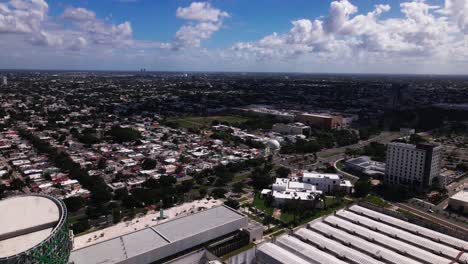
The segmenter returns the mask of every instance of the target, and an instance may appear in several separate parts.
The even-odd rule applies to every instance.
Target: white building
[[[2,84],[3,86],[7,86],[8,84],[7,78],[8,77],[4,76],[2,78]]]
[[[421,144],[415,145],[395,142],[388,144],[386,163],[386,168],[384,180],[385,184],[400,184],[412,186],[421,189],[427,188],[433,184],[434,179],[438,177],[440,173],[441,165],[442,146],[433,144]]]
[[[263,196],[270,195],[274,198],[275,205],[283,205],[286,201],[291,200],[312,201],[316,200],[318,196],[322,194],[322,191],[317,190],[316,186],[306,183],[300,182],[295,178],[277,178],[271,189],[264,189],[261,193]],[[320,206],[320,204],[317,205]]]
[[[317,189],[326,193],[329,193],[337,191],[343,191],[347,193],[352,193],[353,187],[352,183],[347,180],[343,180],[338,174],[334,174],[312,173],[306,172],[302,174],[302,182],[314,185]]]
[[[468,189],[465,189],[455,194],[449,198],[449,207],[453,210],[461,213],[468,214]]]
[[[286,124],[280,123],[278,123],[273,125],[272,130],[279,133],[283,134],[294,135],[301,135],[310,133],[310,126],[307,126],[301,123]]]
[[[368,156],[362,156],[354,158],[345,161],[345,167],[354,171],[360,172],[366,175],[371,176],[375,176],[384,175],[385,173],[385,163],[374,161]]]

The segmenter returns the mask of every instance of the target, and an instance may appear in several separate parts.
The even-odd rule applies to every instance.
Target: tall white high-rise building
[[[3,86],[7,86],[8,83],[7,78],[8,77],[4,76],[2,78],[2,84]]]
[[[384,182],[391,185],[394,184],[407,185],[419,189],[424,189],[431,186],[435,178],[439,176],[441,167],[442,146],[428,143],[415,145],[411,144],[393,142],[388,145],[386,163],[386,169]]]

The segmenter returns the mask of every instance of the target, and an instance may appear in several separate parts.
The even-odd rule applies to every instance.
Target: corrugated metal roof
[[[103,264],[113,263],[137,256],[190,237],[235,221],[246,219],[246,217],[236,211],[224,206],[219,206],[170,221],[151,227],[92,245],[87,247],[81,248],[71,253],[70,260],[77,264],[92,264],[96,263]],[[185,245],[188,248],[174,248],[173,252],[168,252],[172,255],[178,253],[177,250],[184,250],[208,241],[197,241],[192,245],[188,245],[195,242],[188,241]],[[219,236],[226,235],[219,232]],[[163,258],[168,256],[160,256]]]
[[[391,225],[398,228],[408,231],[417,235],[421,235],[425,237],[436,241],[440,241],[444,243],[460,249],[468,250],[468,242],[428,229],[396,218],[375,211],[356,205],[354,205],[349,208],[350,210],[369,217],[374,219]]]
[[[284,249],[272,243],[264,243],[258,247],[258,251],[272,258],[276,261],[278,261],[275,263],[292,264],[307,264],[311,263],[307,261]]]
[[[369,256],[351,248],[346,247],[346,246],[331,239],[329,239],[317,233],[305,228],[300,228],[295,234],[299,236],[303,239],[308,240],[309,243],[314,244],[320,247],[330,251],[339,256],[341,256],[356,263],[365,264],[384,264],[384,262],[379,261]]]

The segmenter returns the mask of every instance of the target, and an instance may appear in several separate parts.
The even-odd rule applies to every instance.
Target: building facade
[[[316,186],[317,189],[326,193],[331,193],[335,192],[340,191],[350,194],[353,190],[353,186],[351,182],[347,180],[343,180],[338,174],[311,173],[310,173],[306,172],[302,174],[302,182],[310,184]]]
[[[2,78],[2,84],[3,86],[7,86],[8,84],[7,78],[8,77],[4,76]]]
[[[306,135],[310,134],[310,126],[307,126],[301,123],[286,124],[280,123],[278,123],[273,125],[272,130],[279,133],[283,134],[294,135]]]
[[[419,144],[417,145],[396,142],[388,144],[384,182],[391,185],[396,184],[410,186],[417,189],[425,189],[431,186],[440,173],[441,166],[442,146],[433,144]]]
[[[338,129],[343,127],[343,118],[342,116],[332,115],[318,114],[304,113],[296,116],[296,121],[297,121],[309,126],[314,127],[329,129]]]

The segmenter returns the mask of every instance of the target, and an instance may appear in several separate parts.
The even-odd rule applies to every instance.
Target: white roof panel
[[[460,256],[460,250],[455,249],[451,247],[441,244],[420,236],[415,235],[406,231],[378,222],[366,217],[361,216],[349,211],[342,210],[336,213],[338,215],[353,222],[371,229],[373,230],[377,230],[380,232],[406,242],[411,243],[419,247],[435,252],[439,252],[447,257],[452,258],[458,258],[462,260],[468,260],[468,254],[464,253]]]
[[[381,222],[384,222],[398,228],[400,228],[413,233],[417,235],[421,235],[427,238],[431,239],[435,241],[439,241],[457,248],[460,249],[468,250],[468,242],[464,241],[460,239],[443,234],[411,223],[377,212],[357,205],[350,206],[350,210],[355,212],[359,214],[362,214]]]
[[[307,261],[284,249],[272,243],[267,242],[259,246],[257,250],[262,253],[273,259],[278,263],[287,264],[307,264],[311,263]]]
[[[384,262],[379,261],[369,256],[358,251],[348,247],[331,239],[329,239],[317,233],[305,228],[302,228],[295,232],[296,236],[297,235],[320,247],[324,247],[325,249],[335,253],[336,254],[356,263],[365,264],[384,264]]]
[[[328,237],[333,237],[333,239],[337,240],[346,245],[351,247],[357,248],[374,256],[377,258],[381,258],[391,263],[406,264],[420,264],[422,263],[412,259],[380,246],[376,245],[361,238],[359,238],[344,231],[337,229],[322,222],[315,222],[309,225],[312,229],[320,233],[324,234]]]
[[[363,237],[367,238],[367,239],[386,246],[395,250],[411,256],[422,261],[430,259],[432,263],[437,264],[446,264],[452,262],[447,259],[431,253],[427,251],[392,238],[388,236],[381,234],[366,228],[342,219],[335,216],[329,216],[323,220],[331,225],[335,225],[339,228],[345,230],[350,233],[356,234]]]
[[[320,264],[327,264],[331,263],[336,264],[346,264],[346,263],[327,253],[313,246],[301,241],[298,239],[288,235],[280,236],[276,241],[277,244],[298,255],[308,260],[310,260]]]

